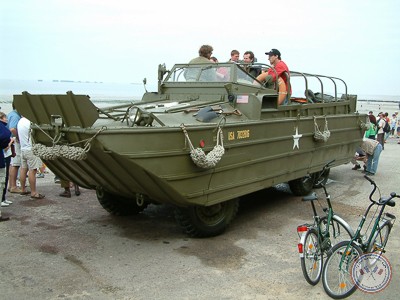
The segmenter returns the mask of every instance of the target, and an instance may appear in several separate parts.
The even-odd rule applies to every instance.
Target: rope
[[[38,126],[35,124],[37,128],[41,130],[44,134],[48,136],[53,143],[53,146],[49,147],[39,143],[35,143],[32,147],[33,154],[39,157],[44,160],[54,160],[58,158],[64,158],[72,160],[84,160],[87,158],[87,154],[90,150],[91,142],[98,134],[106,129],[106,127],[103,127],[96,132],[91,138],[67,145],[61,145],[57,144],[59,141],[61,136],[55,136],[53,140],[46,132],[45,132]],[[83,142],[83,141],[87,141],[86,142],[83,148],[79,147],[73,146],[72,145]]]
[[[220,126],[218,126],[217,137],[217,142],[213,149],[207,154],[200,148],[195,149],[183,124],[182,123],[181,127],[190,148],[190,155],[193,161],[198,167],[206,169],[215,167],[222,157],[225,152],[223,145],[223,137],[222,130]]]
[[[327,142],[330,136],[330,132],[328,128],[328,124],[326,116],[325,117],[325,123],[324,130],[322,133],[320,130],[316,120],[316,118],[314,115],[314,127],[315,129],[314,134],[314,138],[316,141],[320,141]]]
[[[85,160],[87,157],[86,152],[84,148],[72,146],[64,145],[55,145],[51,147],[47,147],[42,144],[38,143],[32,146],[32,150],[34,154],[44,160],[54,160],[61,157],[72,160]]]

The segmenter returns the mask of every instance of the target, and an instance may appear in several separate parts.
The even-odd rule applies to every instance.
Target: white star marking
[[[302,134],[299,134],[298,131],[298,127],[296,127],[296,133],[297,134],[293,135],[293,139],[294,145],[293,143],[293,148],[294,150],[297,146],[297,149],[299,149],[299,140],[302,136]]]

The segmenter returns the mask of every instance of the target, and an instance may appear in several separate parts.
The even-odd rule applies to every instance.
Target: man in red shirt
[[[267,73],[272,76],[272,80],[275,81],[277,80],[276,75],[282,78],[286,85],[287,85],[287,80],[286,76],[283,75],[284,72],[287,72],[289,76],[290,74],[289,70],[287,66],[281,59],[281,54],[279,50],[275,49],[271,49],[270,51],[265,53],[265,54],[269,56],[268,59],[270,63],[274,68],[276,72],[276,73],[270,68]]]
[[[281,54],[279,50],[275,49],[271,49],[270,51],[265,53],[268,57],[270,64],[273,68],[269,68],[266,72],[261,73],[256,79],[261,82],[266,82],[266,86],[270,86],[273,82],[278,82],[279,86],[281,81],[285,82],[284,83],[284,88],[282,89],[286,92],[280,92],[280,94],[287,94],[287,92],[291,93],[289,85],[288,87],[287,77],[282,73],[286,72],[290,76],[289,70],[287,66],[281,59]],[[282,96],[279,97],[279,104],[287,104],[289,100],[287,96]],[[278,89],[281,90],[281,88]]]

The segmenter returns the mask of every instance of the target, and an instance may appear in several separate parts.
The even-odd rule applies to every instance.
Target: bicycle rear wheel
[[[319,281],[321,276],[323,263],[323,258],[320,247],[318,241],[318,233],[314,228],[310,228],[305,234],[303,252],[303,256],[301,259],[301,265],[304,277],[308,283],[312,285],[316,285]]]
[[[353,263],[362,255],[362,251],[360,247],[353,242],[349,246],[349,241],[342,241],[337,244],[330,250],[323,269],[322,276],[323,285],[324,289],[329,296],[335,299],[341,299],[350,296],[357,288],[353,280],[351,275]]]

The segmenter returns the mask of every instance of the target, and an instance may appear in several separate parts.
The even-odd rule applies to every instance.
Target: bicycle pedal
[[[384,253],[387,251],[383,248],[379,247],[375,245],[374,246],[374,251],[372,252],[377,252]]]

